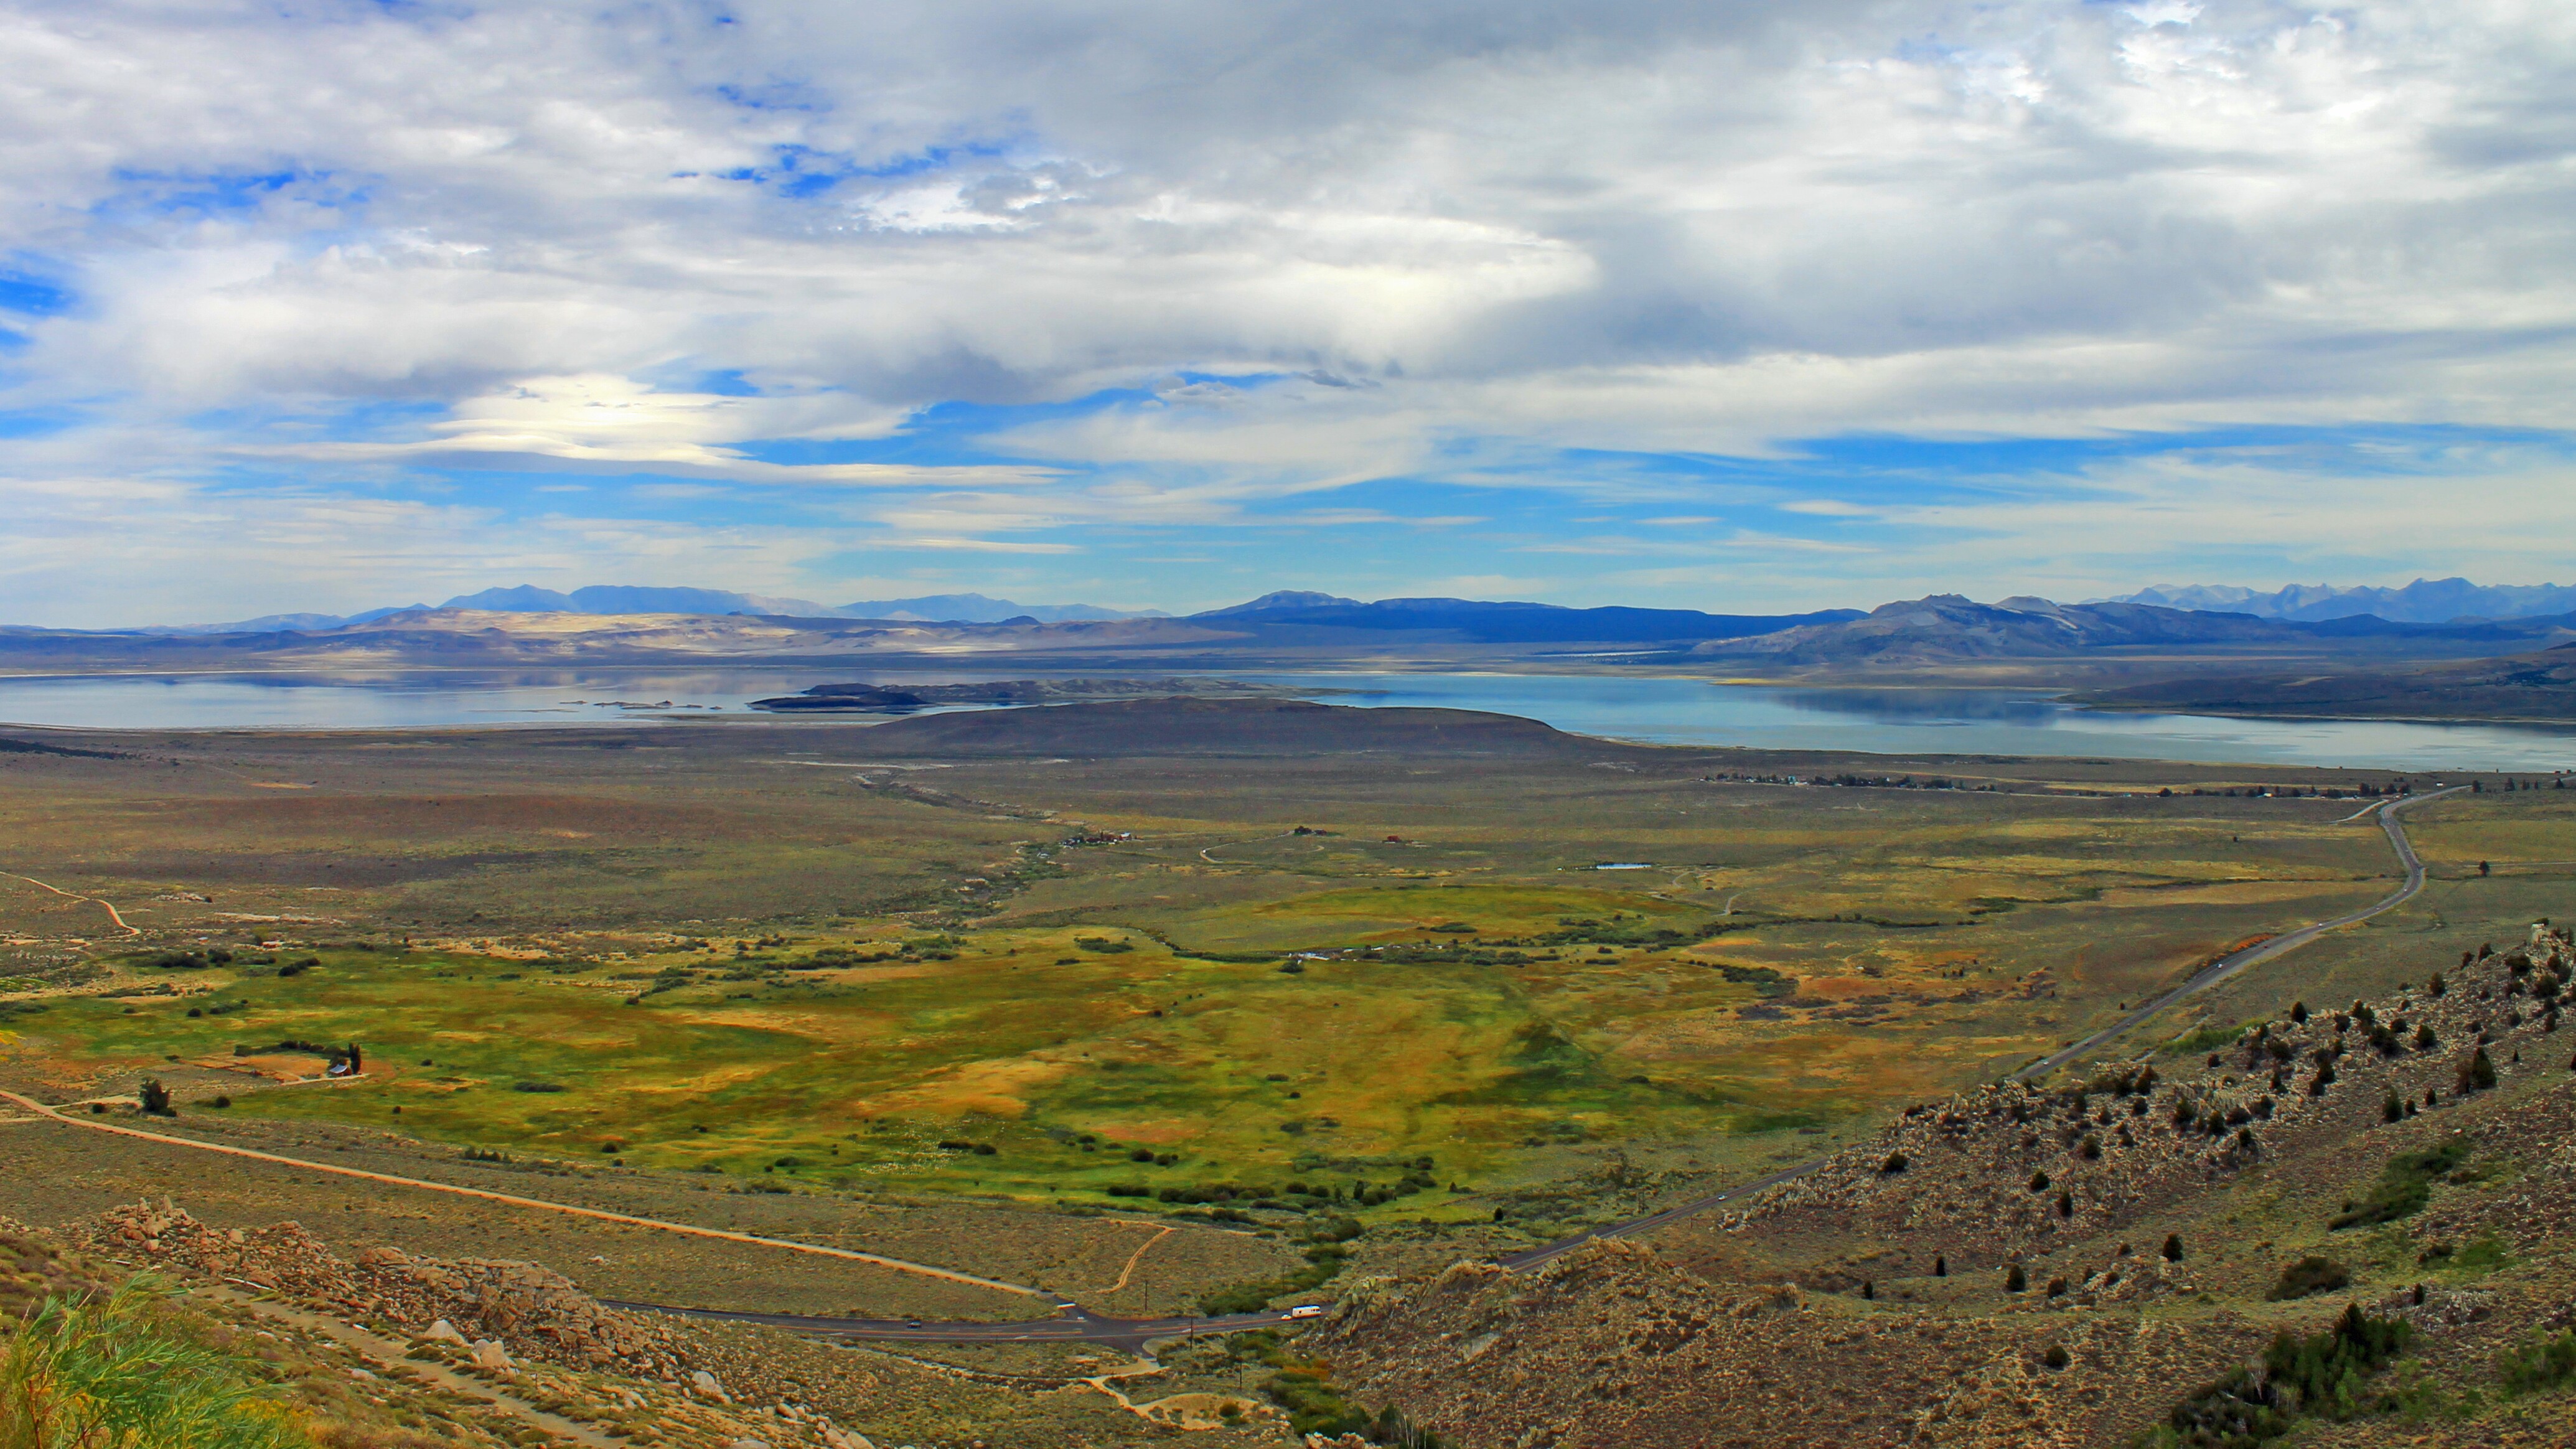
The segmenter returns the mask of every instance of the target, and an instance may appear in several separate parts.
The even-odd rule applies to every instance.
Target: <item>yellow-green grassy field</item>
[[[1713,1162],[2010,1069],[2240,942],[2365,903],[2393,885],[2394,861],[2357,801],[2190,794],[2252,783],[2222,768],[2071,761],[1921,762],[1973,789],[1818,788],[1718,779],[1762,764],[1811,773],[1816,761],[1580,742],[1562,755],[1500,762],[1449,757],[878,761],[862,727],[785,725],[643,731],[614,744],[539,734],[124,739],[120,760],[13,760],[0,782],[10,869],[73,894],[0,879],[0,918],[16,932],[21,1013],[0,1028],[0,1078],[73,1095],[186,1072],[182,1110],[334,1118],[502,1152],[864,1187],[1112,1201],[1107,1190],[1417,1184],[1402,1210],[1440,1212],[1448,1192],[1577,1169],[1627,1145]],[[2576,857],[2562,792],[2476,797],[2423,814],[2443,887],[2482,849],[2504,864]],[[233,1055],[290,1041],[365,1045],[363,1082],[263,1086],[217,1073],[298,1065]],[[146,965],[158,952],[224,944],[240,959],[203,970]],[[2340,790],[2375,776],[2266,772]],[[118,937],[95,902],[114,902],[146,935]]]

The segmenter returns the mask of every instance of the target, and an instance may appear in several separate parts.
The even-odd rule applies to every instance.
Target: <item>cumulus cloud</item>
[[[0,13],[0,249],[68,300],[1,315],[0,409],[61,418],[42,447],[7,443],[0,489],[113,476],[204,482],[190,458],[274,469],[274,498],[373,497],[353,481],[463,465],[887,491],[804,523],[842,546],[1036,548],[1049,527],[1256,527],[1262,501],[1404,478],[1726,502],[1613,467],[1548,462],[1578,450],[1765,458],[1832,435],[2092,436],[2219,427],[2412,423],[2536,431],[2571,427],[2576,12],[2517,0],[2390,0],[2323,11],[2250,0],[2105,6],[2058,0],[1778,0],[1567,7],[1528,0],[1047,5],[998,0],[380,6],[345,0],[253,9],[196,0],[19,0]],[[928,408],[1011,408],[966,456],[873,458],[778,446],[900,442]],[[1790,509],[1830,522],[1859,504],[1813,498]]]

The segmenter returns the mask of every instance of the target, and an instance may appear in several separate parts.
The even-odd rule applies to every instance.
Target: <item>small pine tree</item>
[[[141,1109],[148,1114],[161,1115],[173,1115],[170,1095],[166,1087],[157,1079],[146,1079],[139,1088],[139,1098]]]
[[[2161,1247],[2161,1254],[2169,1262],[2179,1263],[2184,1257],[2184,1246],[2178,1234],[2169,1234]]]
[[[1933,1275],[1937,1278],[1946,1278],[1947,1274],[1946,1257],[1942,1255],[1937,1255],[1933,1269]]]
[[[2401,1122],[2405,1114],[2405,1105],[2392,1090],[2388,1093],[2382,1109],[2383,1121],[2389,1123]]]
[[[2009,1266],[2005,1279],[2004,1288],[2007,1293],[2018,1294],[2026,1291],[2028,1284],[2027,1276],[2022,1266],[2018,1262]]]
[[[2291,1021],[2302,1026],[2308,1021],[2310,1013],[2303,1001],[2295,1002],[2290,1012]]]
[[[1874,1282],[1864,1279],[1860,1295],[1865,1300],[1874,1301],[1876,1297]]]
[[[2460,1090],[2464,1093],[2491,1089],[2497,1085],[2497,1073],[2482,1045],[2475,1050],[2470,1060],[2459,1071]]]
[[[2070,1190],[2061,1190],[2057,1199],[2056,1206],[2059,1215],[2063,1218],[2071,1218],[2074,1214],[2074,1204]]]
[[[2044,1170],[2034,1172],[2029,1181],[2029,1190],[2033,1192],[2045,1191],[2050,1185],[2051,1180]]]
[[[2439,1038],[2429,1023],[2419,1023],[2413,1039],[2414,1047],[2419,1051],[2430,1051],[2439,1047]]]
[[[2432,998],[2439,999],[2447,993],[2447,984],[2443,975],[2437,971],[2430,978],[2427,984],[2427,991]],[[2464,952],[2462,966],[2468,965],[2472,958],[2469,953]]]

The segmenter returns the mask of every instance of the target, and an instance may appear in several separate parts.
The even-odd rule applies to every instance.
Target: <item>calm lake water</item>
[[[2080,756],[2348,766],[2410,771],[2471,768],[2536,772],[2576,768],[2576,731],[2529,727],[2352,721],[2271,721],[2186,715],[2100,713],[2073,708],[2025,691],[1784,688],[1712,685],[1688,679],[1529,675],[1349,673],[1227,676],[1336,693],[1335,702],[1367,706],[1436,706],[1513,713],[1576,732],[1655,742],[1871,752]],[[741,715],[749,701],[829,682],[864,680],[896,685],[1030,676],[1026,670],[935,675],[854,670],[549,670],[361,676],[218,675],[0,678],[0,722],[83,728],[397,728],[517,725],[649,725]]]

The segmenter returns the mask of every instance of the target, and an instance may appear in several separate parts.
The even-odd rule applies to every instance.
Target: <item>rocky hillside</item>
[[[529,1262],[428,1258],[385,1245],[341,1257],[293,1222],[253,1231],[214,1228],[168,1201],[128,1205],[79,1224],[61,1237],[0,1219],[0,1309],[17,1309],[44,1296],[103,1292],[141,1273],[185,1294],[185,1303],[255,1360],[270,1355],[251,1341],[300,1344],[321,1366],[294,1382],[287,1404],[315,1441],[332,1449],[427,1449],[433,1445],[632,1445],[678,1449],[1076,1449],[1162,1442],[1186,1431],[1200,1449],[1246,1449],[1283,1442],[1286,1417],[1258,1400],[1207,1391],[1173,1393],[1173,1373],[1153,1364],[1078,1356],[990,1372],[893,1349],[828,1345],[767,1329],[704,1324],[606,1307],[557,1272]]]
[[[1321,1333],[1342,1377],[1469,1446],[2130,1445],[2266,1349],[2279,1333],[2322,1334],[2347,1304],[2409,1328],[2409,1348],[2387,1372],[2371,1443],[2576,1443],[2576,1404],[2563,1387],[2507,1396],[2502,1362],[2527,1334],[2561,1332],[2576,1315],[2576,1032],[2557,1031],[2576,965],[2568,934],[2543,925],[2511,950],[2427,972],[2423,983],[2379,1001],[2308,1005],[2192,1055],[2121,1063],[2055,1088],[2000,1084],[1910,1110],[1877,1136],[1723,1218],[1701,1220],[1652,1244],[1603,1243],[1521,1276],[1467,1264],[1427,1280],[1375,1282],[1352,1294]]]

